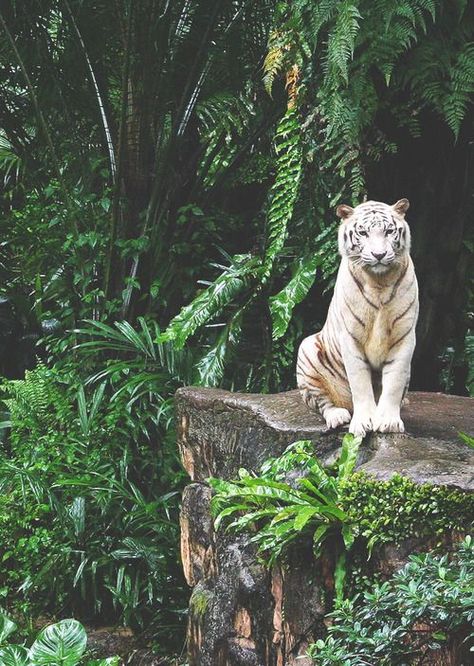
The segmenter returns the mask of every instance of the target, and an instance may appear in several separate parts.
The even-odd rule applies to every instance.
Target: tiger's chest
[[[353,327],[352,334],[357,338],[366,358],[373,369],[379,369],[383,366],[400,335],[400,328],[404,329],[410,326],[410,317],[399,318],[400,312],[404,311],[409,314],[405,307],[408,302],[408,295],[402,293],[396,298],[391,298],[391,290],[371,291],[367,290],[365,294],[368,298],[356,298],[353,307],[355,311],[361,313],[358,325]]]
[[[382,308],[373,317],[369,318],[366,324],[366,330],[362,345],[366,357],[372,367],[377,369],[382,367],[387,357],[393,343],[393,332],[390,325],[391,319],[391,313]]]

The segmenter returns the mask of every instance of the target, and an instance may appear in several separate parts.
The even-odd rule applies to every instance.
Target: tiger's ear
[[[353,208],[347,205],[344,204],[340,205],[336,208],[336,213],[338,217],[344,220],[351,216],[353,214],[354,210]]]
[[[392,205],[392,209],[398,214],[403,217],[408,209],[410,204],[407,198],[402,198]]]

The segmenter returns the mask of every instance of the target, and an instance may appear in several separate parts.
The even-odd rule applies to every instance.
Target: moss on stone
[[[193,592],[190,599],[190,609],[194,616],[201,617],[205,614],[210,600],[213,594],[210,591],[196,587]]]
[[[350,524],[355,525],[357,533],[366,539],[370,547],[376,544],[391,542],[398,543],[404,539],[414,536],[419,537],[453,531],[468,532],[474,521],[474,495],[445,487],[426,484],[418,484],[397,474],[387,481],[382,481],[358,471],[340,485],[340,507],[347,513]]]

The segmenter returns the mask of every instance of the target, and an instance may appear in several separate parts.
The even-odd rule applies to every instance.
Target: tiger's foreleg
[[[390,350],[389,356],[382,370],[382,391],[374,417],[374,430],[381,432],[404,432],[404,424],[400,416],[400,408],[409,383],[411,361],[415,345],[415,335],[414,331],[396,346],[396,356],[391,357],[395,349]]]
[[[336,368],[325,354],[318,339],[318,335],[311,335],[301,343],[298,354],[297,371],[297,383],[304,401],[311,409],[319,410],[325,421],[328,429],[334,429],[350,421],[351,415],[347,408],[351,406],[350,392],[346,376],[341,374],[341,369]]]
[[[349,429],[350,432],[357,436],[365,436],[365,434],[373,429],[373,421],[375,414],[376,406],[372,381],[372,374],[370,365],[364,354],[363,350],[354,338],[349,334],[341,337],[341,352],[345,367],[351,391],[354,410]]]

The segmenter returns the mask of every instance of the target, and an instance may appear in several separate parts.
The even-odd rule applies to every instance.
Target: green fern
[[[229,359],[230,354],[235,350],[241,338],[243,309],[236,313],[224,327],[216,342],[211,348],[201,359],[196,366],[199,378],[199,384],[205,386],[217,386],[221,381],[224,376],[225,366]]]
[[[263,68],[264,72],[263,81],[267,93],[271,96],[274,82],[278,75],[285,73],[288,78],[288,74],[295,66],[300,70],[305,62],[310,62],[311,54],[308,42],[305,38],[303,24],[304,18],[301,7],[295,7],[291,2],[278,2],[276,8],[274,19],[274,28],[270,33],[267,45],[267,54],[265,58]]]
[[[472,104],[474,91],[474,42],[466,44],[458,54],[452,68],[450,76],[449,88],[448,92],[442,101],[442,109],[447,123],[457,138],[461,124],[465,116],[468,105]]]
[[[244,255],[236,255],[233,259],[231,265],[223,270],[220,276],[201,293],[172,320],[164,335],[163,340],[172,341],[178,349],[183,347],[188,338],[194,334],[199,328],[211,322],[239,293],[243,291],[251,279],[256,276],[259,259],[249,254]]]
[[[38,437],[52,431],[56,431],[65,427],[70,423],[73,417],[70,403],[65,392],[60,390],[57,373],[40,362],[34,370],[26,370],[24,380],[6,380],[0,387],[5,396],[3,402],[9,411],[9,422],[3,425],[11,425],[16,437],[21,438],[21,434],[25,431],[33,430]]]
[[[217,176],[229,166],[237,152],[239,143],[236,139],[248,131],[252,118],[255,114],[254,106],[249,97],[243,94],[235,95],[229,92],[219,92],[198,104],[196,111],[199,121],[199,129],[202,143],[205,147],[199,167],[199,173],[206,188],[211,187],[215,182]]]
[[[299,189],[302,166],[301,126],[297,109],[293,107],[288,109],[278,125],[275,134],[276,170],[275,181],[270,193],[270,201],[267,213],[267,246],[263,262],[258,258],[251,255],[238,255],[234,257],[230,266],[212,283],[175,317],[164,334],[163,339],[172,342],[177,349],[182,348],[188,339],[204,326],[208,324],[218,316],[245,291],[249,291],[248,304],[252,301],[264,283],[268,281],[272,273],[275,261],[283,248],[288,234],[288,228]],[[224,330],[209,351],[198,363],[197,370],[201,382],[208,385],[216,385],[223,375],[227,354],[237,343],[241,330],[241,312],[226,324]]]
[[[348,74],[349,62],[352,58],[355,46],[355,40],[360,27],[359,20],[362,18],[356,5],[352,2],[347,0],[340,3],[333,29],[329,32],[326,60],[327,76],[331,79],[334,84],[340,76],[344,82],[348,83]]]
[[[274,341],[281,338],[286,332],[288,326],[291,319],[294,307],[303,300],[314,283],[317,266],[321,263],[323,258],[320,254],[312,254],[299,261],[295,273],[290,281],[282,291],[270,298],[270,309],[273,322],[272,333]]]
[[[297,109],[293,107],[288,109],[279,124],[275,133],[276,170],[275,181],[270,193],[270,202],[267,214],[267,234],[268,242],[262,270],[262,280],[266,281],[270,276],[275,260],[283,248],[287,237],[289,223],[291,219],[295,202],[298,195],[302,168],[301,127]]]
[[[283,70],[283,66],[285,59],[284,45],[281,42],[281,32],[275,31],[270,34],[267,53],[264,63],[264,74],[263,81],[265,89],[270,96],[272,95],[272,90],[274,81],[278,74]]]

